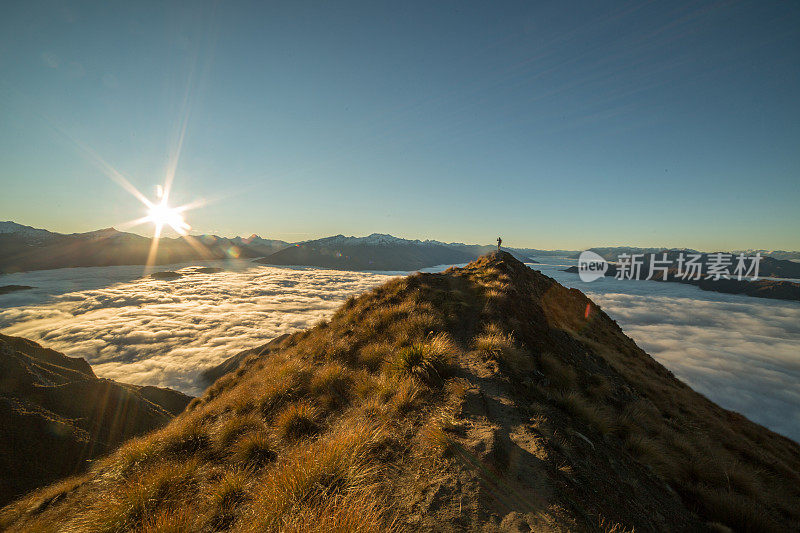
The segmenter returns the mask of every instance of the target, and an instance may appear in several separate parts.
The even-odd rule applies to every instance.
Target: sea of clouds
[[[207,274],[193,273],[193,267],[178,268],[184,277],[169,281],[142,277],[142,267],[120,267],[55,270],[0,277],[0,284],[21,284],[58,290],[58,278],[63,275],[67,283],[80,286],[80,271],[91,271],[84,282],[92,288],[60,293],[47,299],[46,294],[21,292],[0,297],[0,306],[6,305],[6,296],[13,306],[0,307],[0,333],[28,338],[71,356],[85,357],[99,376],[130,383],[171,387],[193,395],[201,394],[197,378],[200,372],[245,349],[257,346],[279,335],[306,328],[331,315],[348,296],[360,293],[386,280],[387,274],[268,267],[229,262],[222,272]]]
[[[399,273],[367,273],[261,266],[242,261],[217,264],[226,270],[211,274],[192,273],[192,265],[169,267],[187,274],[171,282],[142,277],[142,267],[115,267],[55,270],[0,276],[0,284],[33,285],[34,290],[0,296],[0,333],[26,337],[73,356],[85,357],[99,376],[130,383],[169,386],[197,396],[201,391],[197,381],[198,373],[245,349],[254,347],[278,335],[306,328],[327,317],[349,296],[360,293]],[[692,387],[718,403],[800,442],[800,307],[798,303],[706,292],[684,284],[602,279],[588,284],[580,281],[577,275],[560,271],[571,263],[557,260],[533,266],[569,286],[583,290],[607,312],[644,349]]]

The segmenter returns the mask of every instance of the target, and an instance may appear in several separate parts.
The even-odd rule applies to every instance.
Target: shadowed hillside
[[[396,279],[344,304],[330,321],[291,336],[245,359],[236,371],[223,376],[166,428],[129,442],[85,473],[31,494],[0,511],[0,526],[13,531],[87,530],[92,531],[492,531],[791,531],[800,519],[800,446],[719,406],[691,390],[627,338],[614,321],[576,289],[567,289],[500,251],[460,269]]]
[[[25,339],[0,334],[0,504],[5,504],[21,494],[62,477],[86,470],[88,460],[107,453],[132,436],[139,435],[162,426],[184,409],[191,398],[169,389],[128,385],[96,377],[85,359],[69,357]]]

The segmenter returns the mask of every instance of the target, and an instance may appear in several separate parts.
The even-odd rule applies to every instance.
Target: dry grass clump
[[[124,483],[113,486],[113,490],[99,498],[95,498],[91,505],[77,520],[77,530],[84,531],[109,532],[136,530],[154,523],[160,515],[170,513],[179,508],[182,501],[191,497],[198,489],[200,475],[196,460],[181,462],[163,462],[149,469],[141,475]]]
[[[382,367],[384,363],[389,357],[392,351],[392,346],[387,343],[376,342],[372,342],[359,350],[357,357],[358,363],[372,372],[377,372]]]
[[[635,533],[635,530],[626,528],[625,526],[619,523],[611,521],[601,517],[599,520],[599,529],[604,533]]]
[[[554,399],[557,405],[600,433],[606,435],[610,434],[614,427],[612,418],[595,403],[586,399],[575,391],[564,394],[558,394],[554,395]]]
[[[379,428],[358,420],[349,420],[308,446],[295,448],[287,454],[255,489],[254,520],[250,527],[255,531],[279,529],[284,530],[285,524],[292,524],[289,530],[305,531],[304,526],[318,532],[329,526],[335,531],[346,531],[349,526],[354,531],[379,531],[392,526],[392,517],[387,508],[380,504],[385,498],[380,492],[381,466],[373,460],[373,445],[381,440],[383,433]]]
[[[701,514],[726,525],[736,531],[743,531],[757,533],[770,533],[781,530],[773,517],[766,513],[764,508],[751,498],[726,489],[715,488],[702,485],[692,489],[689,497],[699,503]]]
[[[542,353],[539,359],[540,370],[555,388],[563,390],[569,390],[577,387],[577,374],[571,366],[565,364],[554,355],[550,353]]]
[[[227,448],[237,440],[241,435],[260,430],[265,428],[264,423],[260,417],[252,416],[236,416],[227,419],[216,433],[216,440],[221,448]]]
[[[307,401],[299,401],[290,404],[276,416],[274,422],[277,432],[284,440],[293,441],[312,435],[319,429],[319,411],[317,407]]]
[[[260,468],[272,462],[277,458],[277,454],[274,444],[274,439],[270,434],[265,431],[260,431],[242,436],[232,447],[232,457],[234,461],[247,467]]]
[[[519,375],[524,375],[530,372],[533,368],[533,362],[531,357],[524,351],[516,346],[513,335],[503,333],[501,328],[495,323],[491,323],[483,334],[475,337],[474,342],[475,349],[480,352],[487,358],[496,360],[502,365]]]
[[[240,470],[226,471],[220,478],[214,482],[208,499],[207,524],[216,531],[228,529],[237,520],[239,507],[249,498],[248,492],[250,473]]]
[[[196,419],[173,425],[167,429],[163,434],[163,452],[164,454],[182,458],[186,458],[199,453],[210,449],[212,444],[212,440],[206,427],[200,420]]]
[[[117,472],[123,477],[127,477],[133,472],[145,467],[158,459],[163,451],[159,441],[152,438],[140,437],[128,441],[114,454],[98,463],[101,467],[107,467]]]
[[[394,355],[390,368],[397,374],[410,376],[429,384],[440,383],[447,374],[451,366],[454,357],[458,349],[448,334],[439,334],[422,342],[416,342],[410,345],[399,349]]]
[[[318,369],[311,379],[309,386],[310,393],[315,396],[318,402],[327,408],[331,409],[343,406],[348,402],[353,386],[352,372],[339,363],[328,363]]]
[[[290,360],[279,364],[273,369],[266,373],[267,379],[263,379],[259,384],[258,396],[259,400],[259,410],[264,418],[269,419],[282,408],[286,405],[305,396],[308,392],[308,385],[312,375],[312,369],[305,363],[300,360]]]
[[[77,476],[70,477],[33,492],[12,504],[0,509],[0,531],[4,531],[25,514],[38,514],[58,503],[92,478],[88,473]]]

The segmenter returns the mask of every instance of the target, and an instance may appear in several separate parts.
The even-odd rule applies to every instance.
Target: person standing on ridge
[[[498,237],[497,240],[497,249],[499,252],[501,247],[502,241],[501,237]]]

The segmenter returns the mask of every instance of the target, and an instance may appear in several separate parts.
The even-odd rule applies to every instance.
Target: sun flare
[[[168,226],[181,235],[185,235],[190,228],[183,217],[181,208],[172,208],[162,201],[161,203],[153,204],[149,207],[147,219],[158,227]]]

